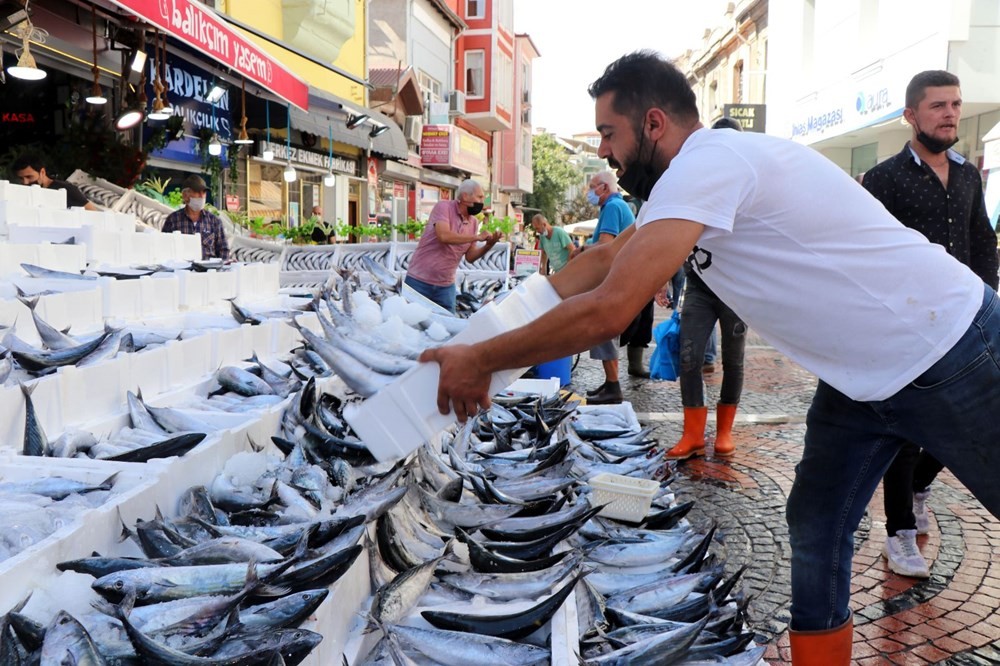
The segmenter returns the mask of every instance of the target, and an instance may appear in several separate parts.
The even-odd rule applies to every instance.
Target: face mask
[[[473,216],[478,215],[483,210],[484,204],[481,202],[476,202],[468,205],[468,215]]]
[[[928,135],[917,126],[918,132],[916,136],[917,140],[929,151],[934,154],[939,154],[947,150],[957,143],[958,139],[948,140],[941,140]]]
[[[587,195],[586,193],[586,198],[589,204],[597,206],[600,202],[600,198],[594,190],[588,190]]]
[[[647,201],[650,194],[662,171],[658,172],[652,164],[652,160],[658,141],[653,144],[648,160],[644,163],[640,163],[645,135],[643,130],[640,139],[639,148],[634,162],[626,167],[625,172],[619,180],[619,186],[633,196]]]
[[[206,201],[206,197],[191,197],[188,202],[188,206],[195,211],[201,211],[205,207]]]

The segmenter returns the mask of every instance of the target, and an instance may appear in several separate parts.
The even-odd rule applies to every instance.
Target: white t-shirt
[[[890,397],[938,361],[964,334],[982,303],[984,284],[972,271],[920,234],[900,224],[864,188],[818,152],[790,141],[761,134],[702,129],[692,134],[656,184],[647,203],[641,209],[637,226],[673,217],[705,224],[691,261],[710,288],[746,322],[779,350],[854,400],[871,401]]]

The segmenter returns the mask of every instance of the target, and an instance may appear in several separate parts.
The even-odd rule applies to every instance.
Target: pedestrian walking
[[[931,70],[919,73],[912,78],[906,89],[904,116],[912,129],[912,136],[899,153],[869,170],[863,178],[863,186],[874,196],[903,224],[918,231],[971,269],[985,283],[995,290],[998,284],[997,238],[986,211],[982,181],[978,168],[950,148],[957,142],[962,108],[962,96],[958,77],[946,71]],[[931,483],[943,467],[935,457],[912,442],[905,442],[882,479],[887,536],[883,553],[891,570],[899,575],[928,579],[930,573],[928,564],[918,548],[915,536],[928,533],[929,525],[927,506]]]

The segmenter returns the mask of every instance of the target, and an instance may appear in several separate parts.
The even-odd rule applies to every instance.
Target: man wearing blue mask
[[[597,224],[591,238],[581,251],[593,246],[612,242],[627,228],[634,223],[635,217],[619,191],[616,177],[611,171],[596,173],[591,179],[586,197],[590,204],[601,206]],[[590,358],[602,361],[606,381],[598,388],[587,392],[587,403],[592,404],[617,404],[623,401],[619,378],[618,346],[614,337],[590,350]]]
[[[229,249],[225,236],[221,219],[205,209],[206,201],[207,184],[200,176],[192,174],[184,179],[181,190],[184,203],[184,207],[170,214],[166,219],[162,228],[163,233],[178,231],[185,234],[201,234],[202,259],[217,258],[228,261]]]

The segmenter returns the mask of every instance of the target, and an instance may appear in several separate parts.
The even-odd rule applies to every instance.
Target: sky
[[[650,48],[672,58],[700,45],[705,27],[723,23],[726,0],[514,0],[514,32],[529,34],[541,55],[533,62],[532,101],[532,126],[563,136],[594,130],[594,105],[586,90],[610,62],[622,55],[641,48]]]

